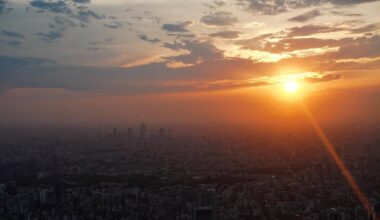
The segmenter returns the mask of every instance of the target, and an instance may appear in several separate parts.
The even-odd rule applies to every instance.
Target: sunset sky
[[[215,123],[223,121],[233,123],[267,122],[278,118],[290,120],[298,114],[297,106],[294,102],[301,99],[307,102],[320,120],[353,121],[379,121],[380,100],[380,1],[368,0],[186,0],[0,0],[0,124],[10,125],[79,124],[113,124],[144,121],[152,123]],[[292,94],[285,92],[282,85],[290,80],[299,83],[299,90]]]

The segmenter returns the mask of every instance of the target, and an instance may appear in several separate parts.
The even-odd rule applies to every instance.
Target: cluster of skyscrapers
[[[136,139],[136,140],[140,141],[144,141],[148,139],[149,138],[156,138],[163,139],[168,137],[169,135],[166,129],[164,128],[160,128],[156,134],[155,132],[151,133],[148,137],[147,126],[145,123],[141,123],[139,127],[139,129],[137,133],[135,135],[134,129],[131,127],[128,128],[126,132],[126,133],[117,128],[116,127],[112,129],[112,135],[110,135],[114,138],[126,138],[130,140]]]

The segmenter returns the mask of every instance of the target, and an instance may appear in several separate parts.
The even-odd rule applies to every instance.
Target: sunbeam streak
[[[380,220],[374,210],[373,206],[366,195],[361,189],[357,182],[341,158],[340,158],[332,144],[309,110],[305,103],[300,102],[303,111],[315,131],[321,140],[325,148],[328,152],[343,175],[347,181],[349,185],[367,212],[369,218],[375,220]]]

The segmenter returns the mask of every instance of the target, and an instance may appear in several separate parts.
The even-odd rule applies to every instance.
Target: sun
[[[299,85],[296,81],[292,80],[291,80],[284,82],[284,90],[289,93],[294,93],[298,91],[299,89]]]

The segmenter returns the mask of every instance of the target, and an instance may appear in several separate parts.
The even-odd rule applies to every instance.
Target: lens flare
[[[312,114],[304,103],[301,103],[301,107],[303,111],[310,123],[314,130],[321,140],[325,148],[331,157],[334,161],[338,168],[357,197],[360,202],[367,211],[369,217],[374,220],[379,220],[378,216],[374,209],[372,204],[367,196],[362,190],[354,177],[346,165],[341,158],[340,158],[332,144]]]

